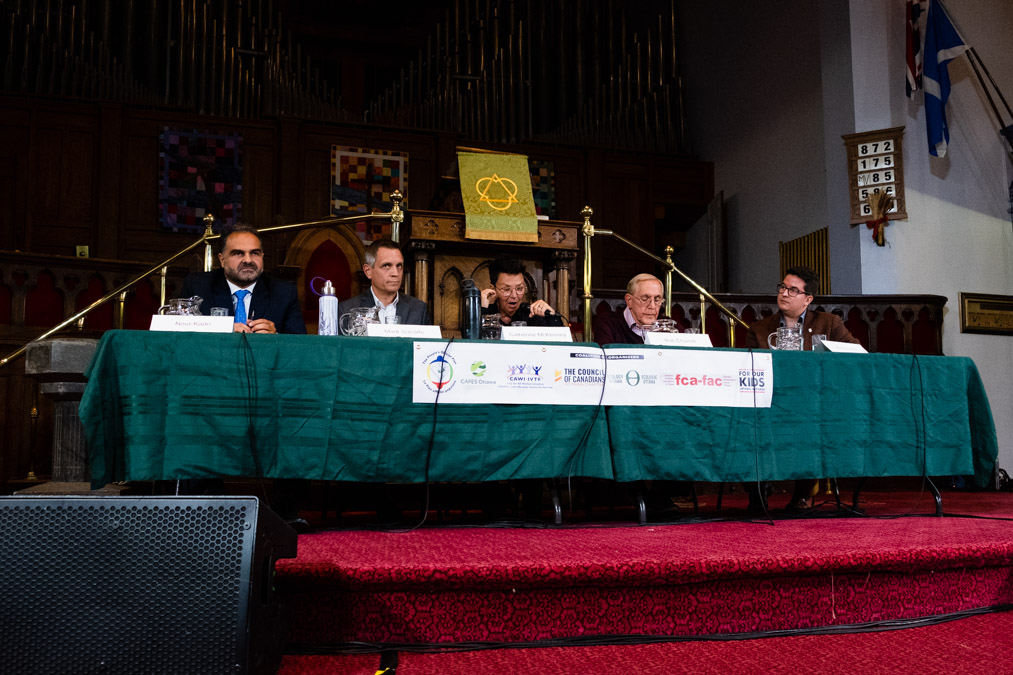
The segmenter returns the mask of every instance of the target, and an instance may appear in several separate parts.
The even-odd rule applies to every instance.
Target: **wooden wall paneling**
[[[330,215],[330,175],[331,155],[330,148],[325,149],[319,146],[311,148],[304,148],[302,155],[302,168],[304,179],[301,189],[302,202],[300,214],[295,221],[309,221],[326,218]]]
[[[303,220],[303,191],[305,168],[302,161],[302,130],[298,122],[284,119],[277,122],[276,136],[278,144],[276,157],[278,162],[275,172],[275,181],[277,193],[273,216],[282,223],[298,222]]]
[[[3,432],[0,436],[0,485],[5,486],[2,492],[8,492],[6,485],[12,480],[24,480],[29,470],[33,470],[39,478],[51,475],[52,421],[52,403],[38,392],[38,384],[35,380],[24,376],[24,358],[0,368],[0,428]],[[30,413],[34,403],[37,408],[38,416],[35,420],[33,438],[33,423]],[[14,350],[14,345],[2,344],[3,351]]]
[[[98,169],[98,147],[99,123],[95,106],[83,106],[38,111],[32,142],[39,141],[39,150],[35,155],[29,206],[33,211],[30,248],[37,252],[74,256],[74,245],[87,244],[91,239],[97,216],[96,177]]]
[[[121,151],[120,210],[119,233],[116,257],[120,259],[155,261],[157,251],[164,245],[158,232],[158,135],[162,127],[147,115],[128,113],[124,119]]]
[[[124,134],[123,125],[123,108],[119,105],[103,105],[100,107],[98,148],[96,175],[97,197],[97,218],[91,240],[86,243],[90,246],[89,257],[114,259],[117,255],[122,190],[121,155]]]
[[[272,225],[276,210],[275,177],[278,167],[276,130],[272,128],[248,127],[243,134],[243,186],[242,221],[258,227],[266,227]]]
[[[603,183],[600,199],[602,208],[595,211],[601,214],[594,226],[612,230],[651,252],[657,253],[654,243],[653,206],[650,199],[649,175],[651,167],[642,161],[631,161],[632,158],[605,155],[602,169]],[[601,271],[600,283],[606,288],[624,288],[629,279],[637,273],[646,272],[657,273],[656,264],[642,256],[633,249],[615,241],[596,242],[600,249],[594,253],[605,257],[605,264]]]
[[[595,211],[591,218],[592,225],[596,227],[606,227],[601,223],[602,212],[598,197],[602,192],[604,183],[602,174],[603,152],[599,149],[592,148],[587,150],[584,172],[584,195],[580,209],[588,205]],[[601,288],[604,266],[602,255],[603,248],[602,237],[594,237],[591,242],[592,258],[592,275],[591,284],[592,288]],[[579,254],[580,261],[577,269],[583,271],[583,238],[581,238],[581,250]],[[581,295],[583,292],[583,279],[578,275],[578,280]],[[577,220],[582,220],[578,211]]]
[[[29,142],[31,129],[29,113],[22,109],[8,109],[0,111],[0,250],[19,250],[25,248],[25,223],[29,184]]]
[[[583,155],[572,156],[570,153],[553,157],[549,155],[546,159],[553,162],[555,178],[555,189],[556,209],[555,220],[574,221],[582,221],[580,214],[590,194],[585,190],[585,183],[584,176],[586,171],[587,161]]]

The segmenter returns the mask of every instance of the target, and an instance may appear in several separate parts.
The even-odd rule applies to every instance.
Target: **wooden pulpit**
[[[406,219],[408,244],[405,250],[410,253],[413,261],[411,294],[429,303],[435,324],[442,326],[445,336],[460,335],[462,323],[462,305],[461,284],[466,279],[473,279],[480,290],[490,286],[488,264],[497,257],[508,256],[524,261],[529,292],[525,302],[546,299],[562,317],[571,318],[570,281],[578,250],[581,222],[539,220],[538,225],[538,240],[534,243],[500,242],[465,238],[465,217],[463,213],[428,211],[409,211]]]

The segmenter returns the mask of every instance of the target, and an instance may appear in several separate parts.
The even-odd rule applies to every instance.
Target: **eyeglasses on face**
[[[782,283],[777,284],[777,294],[787,293],[788,297],[795,297],[799,295],[809,295],[803,290],[799,289],[795,287],[789,287]]]
[[[526,285],[519,285],[521,286],[509,287],[503,287],[497,286],[496,289],[499,294],[505,297],[518,296],[523,296],[526,291]]]
[[[661,305],[663,301],[663,296],[646,296],[631,296],[636,300],[643,305],[647,306],[656,305]]]

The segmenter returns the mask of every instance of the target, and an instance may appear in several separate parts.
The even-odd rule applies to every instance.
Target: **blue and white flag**
[[[934,156],[943,157],[946,153],[949,136],[945,113],[945,108],[950,91],[948,63],[970,48],[962,39],[951,22],[939,0],[929,0],[929,5],[925,33],[922,87],[925,93],[925,109],[929,151]]]

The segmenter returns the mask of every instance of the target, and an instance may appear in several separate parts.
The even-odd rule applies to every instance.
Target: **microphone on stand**
[[[523,312],[521,311],[527,310],[530,315],[530,311],[531,303],[524,302],[520,304],[518,308],[518,312]],[[550,307],[546,310],[545,315],[554,315],[555,313],[553,309]]]

